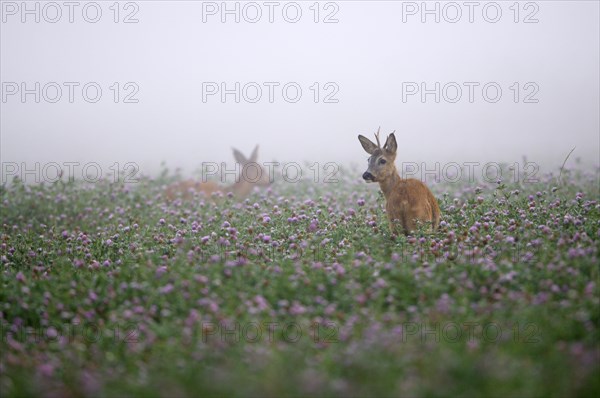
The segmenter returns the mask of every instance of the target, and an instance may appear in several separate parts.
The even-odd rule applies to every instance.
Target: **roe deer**
[[[406,236],[415,229],[417,221],[431,223],[433,230],[437,229],[440,221],[440,210],[436,199],[424,183],[415,179],[403,179],[399,174],[394,163],[396,156],[397,144],[394,131],[388,136],[383,148],[380,147],[379,130],[375,134],[377,145],[362,135],[358,136],[359,141],[366,152],[371,155],[368,161],[368,169],[362,176],[366,182],[378,182],[386,200],[386,210],[392,234],[397,235],[399,226]]]
[[[236,200],[241,200],[248,196],[255,186],[262,187],[270,185],[269,173],[257,162],[258,152],[258,144],[248,160],[240,151],[234,148],[233,152],[235,160],[240,166],[240,175],[236,176],[235,182],[228,186],[222,186],[212,181],[206,181],[202,182],[194,180],[188,180],[182,181],[169,185],[166,190],[166,196],[168,200],[173,200],[179,197],[188,200],[192,198],[194,194],[203,194],[209,198],[215,193],[220,192],[224,194],[231,193]]]

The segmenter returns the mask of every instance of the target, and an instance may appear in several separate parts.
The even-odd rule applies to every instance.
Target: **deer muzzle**
[[[370,182],[375,182],[375,177],[369,172],[367,171],[363,173],[362,177],[365,181]]]

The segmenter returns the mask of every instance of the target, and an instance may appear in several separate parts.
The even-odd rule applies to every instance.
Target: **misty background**
[[[86,22],[81,11],[88,2],[79,2],[69,23],[68,8],[59,3],[63,16],[54,24],[43,19],[46,2],[26,2],[34,14],[22,16],[21,2],[3,2],[0,35],[0,78],[2,85],[0,120],[2,162],[26,163],[32,169],[34,163],[97,162],[106,170],[114,163],[136,162],[143,174],[158,174],[164,161],[171,170],[179,166],[189,173],[205,162],[233,162],[231,146],[248,155],[260,143],[259,161],[313,162],[366,165],[367,156],[357,140],[357,133],[371,137],[380,125],[383,134],[395,130],[399,145],[397,162],[426,162],[431,169],[435,162],[522,162],[523,156],[541,166],[541,171],[559,168],[571,148],[576,147],[569,164],[579,157],[584,164],[596,167],[600,162],[599,1],[552,1],[520,2],[516,14],[514,2],[496,2],[502,12],[497,22],[491,23],[497,8],[489,6],[484,19],[484,1],[472,11],[473,22],[469,22],[469,8],[459,1],[460,19],[456,7],[445,2],[427,2],[431,10],[439,7],[439,24],[433,14],[422,14],[421,2],[355,1],[277,3],[269,23],[269,7],[263,2],[226,2],[229,10],[239,9],[239,23],[235,14],[221,14],[223,2],[163,1],[119,2],[117,16],[114,1],[98,2],[102,13],[97,23]],[[437,104],[433,95],[402,95],[405,82],[424,83],[428,89],[454,82],[462,87],[462,98],[453,104],[442,96]],[[29,95],[7,93],[24,82],[29,90],[53,81],[62,86],[62,97],[55,103]],[[226,96],[202,94],[212,82],[231,90],[240,82],[240,102],[236,104],[234,93]],[[95,104],[84,101],[81,86],[93,81],[102,88],[102,96]],[[503,91],[498,102],[486,102],[481,86],[494,81]],[[281,88],[291,81],[303,91],[297,102],[286,102]],[[242,88],[251,81],[262,87],[262,97],[255,104],[247,100],[256,98],[255,84],[243,96]],[[468,89],[463,82],[475,82],[473,102],[468,101]],[[73,103],[63,82],[75,82]],[[46,7],[47,19],[59,18],[53,6]],[[272,104],[265,81],[274,86]],[[87,16],[94,19],[96,8],[87,8]],[[40,22],[35,22],[36,3],[39,7]],[[119,99],[115,104],[116,81],[119,85]],[[450,88],[446,97],[455,98],[455,90]],[[47,97],[54,97],[54,88],[48,88]],[[517,85],[520,91],[517,103],[514,96]],[[297,96],[290,88],[289,97]]]

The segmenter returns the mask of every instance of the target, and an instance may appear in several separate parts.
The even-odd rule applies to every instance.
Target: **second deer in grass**
[[[231,193],[235,200],[241,201],[250,194],[254,187],[263,187],[267,186],[271,183],[269,174],[262,166],[257,163],[258,151],[258,144],[253,151],[249,159],[244,156],[239,150],[233,148],[233,152],[236,163],[240,165],[240,174],[236,176],[236,181],[232,184],[228,186],[222,186],[213,181],[207,181],[185,180],[169,185],[166,190],[166,196],[168,200],[173,200],[177,198],[186,199],[191,199],[196,194],[202,194],[210,198],[212,194],[220,192],[224,194]],[[249,171],[252,169],[256,171]]]
[[[359,141],[366,152],[371,155],[368,161],[368,168],[362,177],[366,182],[378,182],[386,200],[386,210],[392,234],[398,234],[399,230],[407,235],[416,229],[417,222],[430,223],[434,231],[438,227],[440,220],[440,210],[436,199],[426,185],[415,179],[403,179],[399,174],[394,163],[396,158],[397,144],[395,136],[393,132],[388,136],[382,149],[380,145],[379,131],[375,134],[377,145],[362,135],[358,136]]]

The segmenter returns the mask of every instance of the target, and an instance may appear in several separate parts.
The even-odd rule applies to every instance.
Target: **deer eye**
[[[379,164],[385,164],[386,162],[386,160],[384,159],[380,159],[379,162]]]

